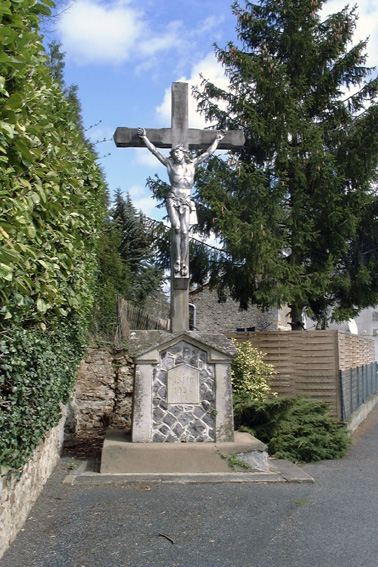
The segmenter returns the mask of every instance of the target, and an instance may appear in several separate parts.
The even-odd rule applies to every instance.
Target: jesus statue
[[[191,199],[191,190],[193,186],[196,167],[212,155],[225,135],[224,131],[217,131],[215,139],[205,152],[193,159],[190,158],[189,153],[182,145],[175,146],[170,152],[169,158],[162,154],[151,142],[146,135],[145,128],[138,128],[138,134],[152,154],[166,167],[171,186],[171,189],[166,199],[166,205],[172,228],[173,255],[174,259],[173,273],[175,277],[189,277],[187,254],[188,253],[189,239],[190,213],[195,211],[195,204]]]

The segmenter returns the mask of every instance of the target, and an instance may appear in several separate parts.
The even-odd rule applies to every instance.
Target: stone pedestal
[[[170,311],[171,333],[176,334],[189,329],[189,278],[179,278],[171,277],[171,296]]]
[[[231,362],[236,354],[236,349],[230,340],[219,334],[204,333],[184,331],[174,334],[158,331],[135,331],[131,336],[129,352],[135,363],[134,399],[132,425],[132,439],[133,443],[166,442],[233,442],[233,420],[231,378]]]

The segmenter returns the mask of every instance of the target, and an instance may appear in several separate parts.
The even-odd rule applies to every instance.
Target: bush
[[[267,443],[269,454],[292,461],[312,462],[321,460],[341,458],[345,455],[350,439],[344,425],[330,415],[328,404],[319,401],[300,397],[294,398],[280,398],[262,401],[253,401],[235,404],[235,426],[248,431],[262,441]]]
[[[252,346],[249,340],[239,344],[236,340],[233,340],[238,352],[237,357],[233,360],[231,370],[232,384],[234,399],[236,401],[256,400],[263,401],[270,395],[276,395],[271,392],[270,385],[271,377],[278,373],[274,369],[273,365],[265,363],[263,359],[265,355]]]

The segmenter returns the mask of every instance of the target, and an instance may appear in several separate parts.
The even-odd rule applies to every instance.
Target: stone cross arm
[[[143,141],[138,135],[137,128],[118,127],[115,132],[114,136],[114,140],[117,147],[146,147]],[[187,131],[187,138],[189,149],[206,149],[211,145],[214,140],[215,134],[215,130],[207,130],[193,129],[189,128]],[[163,128],[159,129],[146,129],[146,134],[149,140],[158,148],[171,148],[173,144],[171,128]],[[219,144],[217,149],[232,150],[237,150],[243,147],[245,140],[243,131],[239,130],[229,130]]]

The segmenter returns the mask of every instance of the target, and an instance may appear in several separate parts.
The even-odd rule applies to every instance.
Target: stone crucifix
[[[244,143],[244,133],[238,130],[225,132],[220,131],[193,129],[188,129],[188,83],[172,83],[172,109],[171,128],[153,129],[118,127],[114,135],[114,139],[117,147],[146,147],[166,166],[171,186],[171,190],[167,197],[166,202],[167,211],[171,222],[171,332],[176,333],[189,329],[189,265],[188,250],[190,218],[190,213],[195,212],[195,205],[191,199],[191,190],[193,185],[196,166],[204,161],[217,149],[241,149]],[[189,149],[205,149],[204,153],[193,159],[188,156]],[[163,155],[157,148],[171,148],[170,157]]]

